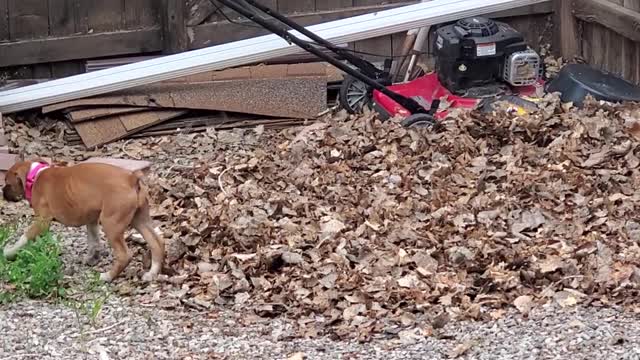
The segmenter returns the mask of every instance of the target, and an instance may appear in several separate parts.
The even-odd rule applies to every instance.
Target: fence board
[[[0,40],[8,40],[10,37],[9,30],[8,7],[8,0],[0,0]]]
[[[354,6],[354,0],[316,0],[316,10],[320,11],[337,9],[346,8]]]
[[[74,14],[75,10],[75,0],[49,0],[49,20],[50,28],[49,35],[55,36],[68,35],[72,34],[76,31],[76,27]]]
[[[83,59],[99,57],[159,51],[162,47],[162,37],[160,28],[154,28],[144,30],[124,31],[77,36],[22,41],[16,42],[0,43],[0,51],[3,55],[0,59],[0,67],[21,64],[32,64],[75,59]]]
[[[208,23],[191,28],[192,35],[190,39],[189,49],[195,49],[235,41],[268,34],[268,31],[246,20],[238,20],[236,24],[223,21]],[[294,14],[289,17],[304,26],[307,26],[339,19],[384,10],[403,5],[401,4],[389,4],[377,6],[359,7],[304,14]]]
[[[591,47],[590,57],[587,59],[590,64],[602,69],[606,69],[606,46],[597,45],[601,43],[606,43],[607,39],[607,34],[608,30],[604,27],[598,24],[584,24],[584,28],[590,29],[590,38],[586,39],[592,44]]]
[[[592,36],[592,26],[586,25],[582,27],[581,36],[579,39],[580,43],[580,54],[584,60],[588,62],[591,60],[593,51],[593,46],[591,42]]]
[[[355,50],[362,52],[370,53],[372,55],[366,54],[356,54],[360,57],[369,60],[373,62],[381,62],[385,59],[393,55],[392,38],[391,34],[386,36],[382,36],[361,41],[355,43]]]
[[[605,0],[574,0],[574,13],[576,17],[582,21],[590,23],[597,23],[603,25],[616,32],[626,37],[635,41],[640,41],[640,31],[637,30],[640,26],[640,13],[634,11],[623,7],[613,2]]]
[[[89,27],[94,33],[105,32],[120,30],[124,28],[124,0],[111,0],[107,1],[91,1],[88,10],[88,23]]]
[[[266,6],[272,9],[279,9],[280,4],[283,4],[284,6],[288,6],[286,4],[287,1],[291,1],[295,2],[297,0],[258,0],[257,2]]]
[[[294,1],[288,0],[282,1],[282,0],[278,2],[278,12],[286,14],[292,14],[304,12],[312,12],[316,10],[315,5],[316,0],[298,0]]]
[[[626,49],[625,42],[626,39],[622,36],[612,31],[606,30],[605,38],[606,46],[602,46],[605,48],[606,59],[605,66],[607,70],[621,76],[624,76],[623,71],[626,60],[623,55]]]
[[[580,41],[582,46],[581,55],[587,62],[597,67],[619,75],[628,80],[640,84],[640,36],[638,30],[640,26],[640,0],[574,0],[573,14],[581,23],[583,31]],[[599,46],[599,42],[605,43]]]
[[[353,0],[354,2],[354,6],[364,6],[377,5],[381,5],[387,3],[388,3],[388,1],[382,0]]]
[[[635,70],[635,74],[634,81],[638,84],[640,85],[640,43],[636,43],[636,47]]]
[[[89,1],[78,0],[74,0],[74,6],[75,10],[74,14],[76,27],[76,32],[85,34],[89,32],[89,11],[91,5]]]
[[[77,10],[76,5],[76,0],[49,0],[49,8],[50,36],[69,36],[74,34],[78,31],[78,27],[76,23],[78,19],[76,15]],[[52,62],[50,65],[51,72],[50,76],[53,78],[59,78],[74,75],[82,72],[82,66],[80,61],[61,61],[59,62]]]
[[[625,38],[625,41],[623,59],[625,62],[625,77],[636,83],[640,84],[640,42],[635,42]],[[624,0],[623,5],[624,7],[637,12],[640,13],[640,0]]]
[[[131,30],[142,28],[146,28],[160,25],[160,8],[158,0],[124,0],[125,15],[124,22],[124,29]]]
[[[164,44],[163,49],[165,53],[170,54],[181,52],[187,50],[188,46],[188,39],[186,23],[187,19],[186,20],[187,12],[185,0],[162,0],[163,13],[162,17],[163,29],[163,38]]]
[[[187,16],[186,14],[187,22],[187,26],[193,26],[198,25],[205,21],[216,9],[213,2],[209,0],[187,0],[186,6]]]
[[[47,1],[37,0],[8,0],[9,26],[10,40],[17,40],[38,38],[42,38],[48,36],[49,30],[48,9],[48,5]]]

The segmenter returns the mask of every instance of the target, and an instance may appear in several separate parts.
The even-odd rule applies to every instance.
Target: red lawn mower
[[[335,66],[346,74],[340,90],[339,99],[340,105],[350,113],[357,113],[367,106],[377,111],[382,119],[399,116],[404,126],[434,126],[454,108],[478,108],[492,110],[491,104],[499,100],[508,101],[516,111],[535,110],[535,100],[545,92],[544,65],[539,55],[528,46],[522,35],[508,24],[481,17],[473,17],[442,25],[436,28],[432,49],[435,56],[435,71],[420,75],[408,81],[393,84],[391,72],[392,59],[386,59],[382,70],[371,63],[354,55],[351,50],[338,47],[318,36],[281,14],[253,0],[218,0],[219,2],[266,29]],[[565,67],[550,86],[563,92],[563,97],[575,102],[589,93],[597,98],[611,101],[640,99],[640,89],[608,74],[575,64]],[[290,28],[308,37],[311,41],[302,40],[289,33]],[[278,25],[263,18],[261,12],[287,25]],[[317,47],[323,47],[334,53],[335,57],[324,52]]]

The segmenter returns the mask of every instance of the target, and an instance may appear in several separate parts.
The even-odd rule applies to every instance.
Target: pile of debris
[[[580,111],[549,95],[536,114],[518,117],[502,110],[493,115],[473,111],[446,122],[446,130],[440,133],[403,128],[393,121],[381,123],[372,115],[346,121],[330,120],[312,124],[295,135],[289,132],[268,135],[259,128],[255,131],[211,132],[186,138],[172,146],[168,140],[153,145],[170,153],[178,149],[215,148],[189,157],[194,164],[174,164],[155,174],[156,219],[162,221],[170,246],[170,265],[187,279],[179,295],[202,304],[225,304],[250,307],[263,317],[283,312],[300,319],[300,335],[312,335],[328,331],[338,336],[365,339],[378,332],[394,333],[440,316],[481,319],[501,317],[505,306],[515,306],[525,314],[537,303],[553,301],[565,307],[579,303],[632,305],[640,280],[640,224],[635,215],[638,211],[640,106],[589,103]]]
[[[203,73],[121,91],[46,106],[41,109],[42,113],[57,118],[64,117],[70,125],[64,137],[67,144],[74,145],[82,143],[88,148],[100,146],[120,139],[173,134],[177,132],[191,132],[202,131],[207,127],[214,126],[219,129],[262,125],[272,128],[281,128],[314,119],[331,105],[329,99],[334,99],[342,78],[341,72],[325,62],[266,65],[249,66]]]

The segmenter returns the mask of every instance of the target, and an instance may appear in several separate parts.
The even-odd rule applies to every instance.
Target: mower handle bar
[[[271,23],[260,17],[248,7],[250,6],[254,7],[296,30],[321,45],[343,57],[364,72],[380,75],[380,71],[371,64],[343,50],[338,48],[326,40],[311,32],[307,29],[266,6],[257,3],[253,0],[218,0],[219,2],[266,29],[267,30],[281,37],[288,42],[294,44],[311,53],[364,83],[374,89],[379,91],[399,104],[413,114],[426,114],[433,115],[439,106],[439,100],[434,100],[431,104],[431,109],[427,110],[416,101],[392,91],[379,82],[348,66],[330,55],[319,50],[308,42],[297,37],[291,34],[287,28]],[[245,6],[240,5],[239,3],[245,3]]]

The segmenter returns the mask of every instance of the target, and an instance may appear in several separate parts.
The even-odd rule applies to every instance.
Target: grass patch
[[[61,248],[57,237],[50,232],[46,233],[20,250],[15,260],[9,261],[2,255],[1,250],[15,232],[15,228],[0,227],[0,305],[25,299],[41,299],[52,300],[73,310],[76,316],[79,328],[83,331],[85,322],[94,327],[98,324],[100,316],[106,303],[111,296],[110,286],[99,279],[99,273],[94,271],[87,272],[79,282],[70,281],[64,281],[63,266],[61,258]]]
[[[0,254],[0,303],[6,303],[21,298],[43,299],[63,297],[65,290],[62,284],[63,275],[62,268],[62,262],[60,258],[60,246],[56,237],[52,233],[47,232],[34,241],[30,243],[19,251],[14,261],[9,261]],[[11,238],[12,229],[0,228],[0,248],[4,247],[5,243]]]

